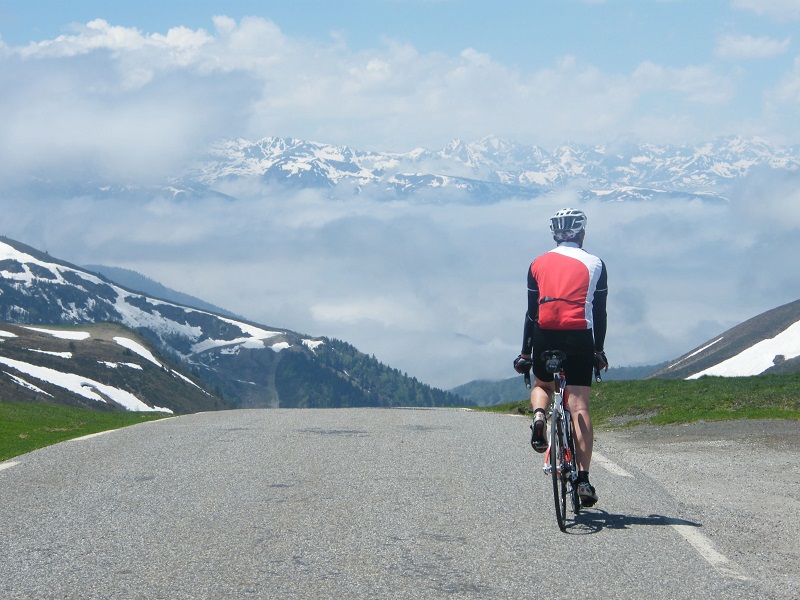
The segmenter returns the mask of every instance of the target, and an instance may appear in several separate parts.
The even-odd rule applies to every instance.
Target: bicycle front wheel
[[[566,475],[564,471],[564,446],[562,433],[563,429],[563,418],[560,416],[551,419],[550,438],[550,452],[549,456],[556,516],[558,525],[562,531],[566,531]]]

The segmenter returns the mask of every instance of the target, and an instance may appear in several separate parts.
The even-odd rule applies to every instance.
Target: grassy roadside
[[[164,418],[171,415],[164,413],[119,412],[101,412],[37,402],[8,402],[0,401],[0,461],[5,460],[47,446],[73,438],[143,422]]]
[[[724,378],[708,377],[693,381],[673,380],[619,381],[605,382],[592,387],[592,415],[595,425],[601,427],[618,427],[641,423],[665,424],[742,419],[800,419],[800,374],[770,375],[742,378]],[[0,401],[0,461],[69,439],[169,416],[165,413],[101,412],[44,403]],[[527,394],[520,377],[520,401],[479,408],[475,410],[510,413],[530,414],[530,403],[524,398]]]
[[[591,407],[593,421],[597,427],[615,427],[640,423],[665,424],[742,419],[800,419],[800,374],[789,374],[734,378],[705,377],[698,380],[655,380],[605,382],[593,385]],[[506,403],[480,409],[495,412],[530,413],[530,403],[527,399],[516,402]],[[521,397],[527,396],[520,377]]]

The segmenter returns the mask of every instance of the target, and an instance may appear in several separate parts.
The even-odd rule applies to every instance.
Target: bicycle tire
[[[578,471],[577,458],[575,450],[574,433],[572,424],[571,413],[565,412],[565,421],[567,422],[566,431],[567,446],[569,450],[569,454],[570,458],[567,462],[569,467],[564,469],[567,474],[568,491],[570,496],[573,513],[580,514],[581,505],[575,478]]]
[[[566,531],[566,484],[565,475],[563,471],[564,448],[562,435],[563,423],[562,418],[559,416],[551,420],[550,439],[550,466],[553,488],[553,492],[557,524],[562,531]]]

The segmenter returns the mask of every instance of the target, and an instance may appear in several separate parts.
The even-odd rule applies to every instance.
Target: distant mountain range
[[[279,186],[365,194],[380,200],[411,199],[434,203],[460,202],[487,203],[510,198],[530,198],[566,189],[573,190],[583,199],[606,202],[698,199],[708,202],[726,202],[734,184],[755,170],[790,173],[800,173],[800,146],[779,147],[757,138],[728,137],[696,145],[617,144],[590,146],[568,143],[551,150],[536,146],[509,142],[492,137],[468,143],[456,140],[439,150],[418,149],[400,153],[369,151],[298,139],[269,137],[257,140],[224,140],[213,145],[197,165],[173,176],[168,183],[144,187],[128,181],[107,181],[99,174],[83,174],[68,181],[54,179],[45,174],[17,193],[66,196],[89,195],[144,199],[155,196],[190,198],[212,195],[227,197],[221,190],[232,181],[253,179]]]
[[[103,276],[60,260],[18,242],[0,237],[0,321],[20,325],[53,326],[111,323],[125,327],[172,363],[191,375],[227,407],[433,406],[463,404],[464,400],[450,393],[427,386],[363,354],[344,341],[307,336],[284,329],[260,325],[237,318],[155,297],[118,284]],[[75,362],[65,356],[57,357],[27,352],[28,358],[46,356],[51,362],[58,358],[62,368]],[[0,365],[0,374],[25,379],[24,372],[7,362],[11,374]],[[18,360],[5,351],[13,345],[0,343],[0,360]],[[208,404],[199,403],[196,410],[207,410]]]
[[[577,189],[583,198],[610,201],[674,198],[699,198],[705,200],[724,200],[731,184],[756,168],[798,172],[800,168],[800,147],[777,147],[763,140],[732,137],[694,146],[676,146],[645,144],[610,146],[563,145],[550,151],[537,146],[518,144],[489,137],[467,144],[456,139],[438,152],[419,149],[404,153],[362,152],[351,148],[286,138],[266,138],[255,141],[241,139],[221,142],[214,146],[203,164],[182,179],[193,190],[198,184],[212,189],[221,181],[245,177],[257,177],[273,182],[309,187],[334,187],[346,184],[361,191],[373,191],[389,197],[419,196],[431,200],[455,200],[490,201],[511,197],[530,197],[566,188]]]

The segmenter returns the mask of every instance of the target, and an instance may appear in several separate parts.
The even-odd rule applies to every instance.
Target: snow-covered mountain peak
[[[790,173],[800,172],[800,147],[779,147],[759,138],[727,137],[693,145],[662,145],[650,143],[621,142],[591,146],[571,143],[549,149],[504,140],[494,135],[472,142],[455,139],[437,151],[417,148],[407,152],[361,151],[352,147],[291,138],[266,137],[253,141],[244,139],[224,140],[214,144],[200,165],[176,179],[188,190],[214,189],[222,181],[240,178],[263,179],[275,184],[330,189],[346,183],[348,191],[370,189],[373,195],[402,195],[407,198],[419,197],[424,201],[467,201],[471,203],[486,203],[514,197],[533,197],[568,187],[578,190],[585,199],[595,198],[604,201],[652,201],[670,198],[693,198],[705,201],[726,199],[731,186],[757,168]],[[458,195],[447,194],[448,189],[458,189]],[[592,190],[604,190],[601,198]]]

